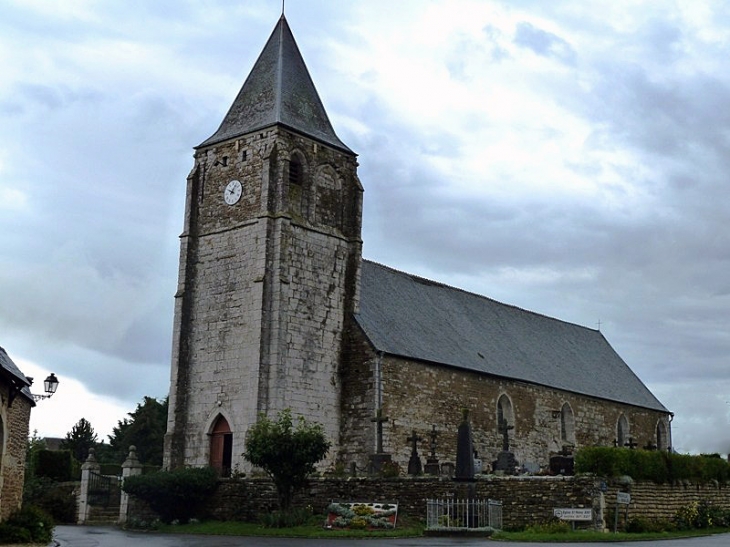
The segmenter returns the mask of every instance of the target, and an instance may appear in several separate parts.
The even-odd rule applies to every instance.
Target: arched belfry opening
[[[288,190],[289,209],[292,214],[307,217],[307,204],[305,182],[305,171],[304,164],[301,157],[298,153],[293,153],[288,162],[286,174],[286,179]]]
[[[210,435],[210,457],[209,462],[211,467],[215,469],[221,476],[227,477],[231,475],[232,459],[233,436],[228,422],[225,417],[219,414],[213,425]]]
[[[622,413],[619,418],[617,424],[616,439],[616,443],[618,447],[624,447],[628,442],[630,435],[628,418]]]

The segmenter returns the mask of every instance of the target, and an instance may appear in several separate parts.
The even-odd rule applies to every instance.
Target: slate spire
[[[349,153],[353,153],[337,136],[334,131],[283,13],[272,33],[233,103],[217,131],[197,147],[199,148],[278,124]]]

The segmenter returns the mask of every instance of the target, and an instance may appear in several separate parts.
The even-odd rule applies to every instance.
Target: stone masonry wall
[[[611,517],[618,491],[630,491],[629,518],[641,517],[651,520],[671,520],[678,509],[693,502],[703,501],[730,510],[730,485],[659,485],[651,483],[634,483],[628,487],[608,480],[608,491],[602,495],[600,487],[602,480],[588,476],[566,477],[508,477],[486,476],[478,478],[475,485],[477,497],[501,501],[503,505],[503,528],[510,529],[550,521],[554,508],[592,508],[600,523],[601,495],[604,507],[603,520],[609,529],[614,525]],[[323,513],[329,502],[398,502],[400,513],[425,521],[426,511],[426,499],[464,497],[463,487],[446,478],[411,477],[388,479],[354,478],[343,479],[329,478],[312,479],[309,489],[297,495],[294,501],[296,507],[311,506],[316,513]],[[277,509],[276,492],[272,482],[267,479],[223,480],[208,507],[209,515],[220,520],[236,520],[255,521],[260,514]]]
[[[0,446],[2,462],[2,473],[0,477],[0,521],[5,520],[11,513],[20,508],[22,502],[27,442],[29,431],[29,422],[32,403],[22,395],[17,395],[8,409],[7,403],[8,399],[8,391],[6,386],[1,387],[3,405],[0,409],[0,419],[2,423],[0,441]]]
[[[663,414],[645,409],[449,367],[411,361],[392,356],[376,356],[356,326],[348,335],[349,358],[342,370],[344,387],[342,444],[340,459],[348,470],[353,461],[360,470],[367,467],[368,455],[374,452],[375,425],[372,421],[379,382],[382,393],[383,415],[390,419],[383,427],[384,450],[405,470],[411,453],[411,444],[407,440],[414,430],[423,440],[419,444],[419,453],[423,462],[430,453],[428,435],[434,425],[439,433],[437,440],[437,456],[441,462],[455,462],[456,432],[462,416],[462,409],[468,409],[475,448],[486,466],[495,460],[502,447],[503,438],[497,428],[498,401],[501,396],[508,396],[513,412],[514,429],[509,432],[510,447],[520,464],[531,463],[544,468],[549,464],[550,455],[560,451],[565,443],[561,431],[561,409],[567,404],[572,413],[572,443],[577,448],[584,446],[612,446],[617,436],[617,422],[622,414],[628,419],[629,435],[642,447],[650,442],[656,443],[657,423],[667,423]],[[380,382],[375,379],[380,368]]]
[[[503,436],[497,429],[498,399],[505,394],[511,402],[514,429],[509,432],[510,449],[520,463],[531,462],[543,467],[549,465],[549,456],[562,449],[560,410],[567,402],[573,413],[575,446],[612,446],[616,435],[616,425],[622,413],[629,420],[631,436],[642,446],[651,441],[655,442],[657,423],[665,418],[661,413],[610,401],[601,400],[530,384],[482,375],[468,371],[388,357],[383,362],[384,412],[393,419],[387,428],[384,443],[397,461],[407,463],[411,449],[406,439],[414,429],[424,440],[421,455],[425,455],[427,434],[433,424],[441,433],[438,442],[438,456],[443,461],[455,461],[456,433],[463,408],[468,409],[475,448],[485,463],[493,461],[502,448]]]
[[[356,296],[360,246],[361,189],[357,179],[355,158],[279,128],[272,128],[197,151],[195,168],[189,182],[175,318],[171,394],[165,462],[198,466],[208,463],[210,450],[208,433],[219,415],[226,418],[233,434],[233,468],[248,469],[243,459],[245,433],[261,412],[273,415],[285,408],[323,425],[328,437],[337,443],[340,429],[340,385],[338,373],[344,320]],[[229,206],[223,199],[224,189],[231,180],[239,180],[244,188],[241,200]],[[289,173],[290,159],[296,157],[301,167],[301,181]],[[182,461],[171,456],[171,450],[184,451]]]

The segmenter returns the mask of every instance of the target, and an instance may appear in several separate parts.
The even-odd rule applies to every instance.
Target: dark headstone
[[[455,480],[469,481],[474,480],[474,466],[473,455],[474,451],[470,424],[468,420],[468,410],[463,410],[463,419],[458,428],[457,435],[456,465],[455,474]]]
[[[406,439],[412,443],[412,450],[408,466],[408,475],[420,475],[422,472],[422,463],[417,451],[417,443],[423,440],[422,438],[418,436],[415,430],[413,430],[412,435]]]
[[[574,475],[574,460],[573,456],[558,454],[550,457],[549,466],[551,475],[567,475],[571,476]]]
[[[380,454],[376,454],[370,455],[369,460],[369,472],[372,474],[380,474],[383,469],[383,465],[392,461],[391,454]]]
[[[498,455],[496,460],[493,465],[494,470],[509,475],[514,475],[519,467],[519,463],[516,459],[514,453],[501,451]]]

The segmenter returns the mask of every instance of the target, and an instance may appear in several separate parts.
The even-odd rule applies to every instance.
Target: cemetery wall
[[[597,514],[601,506],[601,480],[587,476],[567,477],[527,476],[515,477],[485,476],[478,479],[475,484],[477,497],[494,499],[503,502],[503,524],[505,528],[515,528],[547,521],[552,518],[554,508],[593,508]],[[426,498],[466,497],[465,487],[445,478],[431,477],[404,477],[389,479],[353,478],[321,478],[312,480],[309,489],[299,494],[293,503],[297,507],[311,506],[315,513],[323,513],[330,501],[351,502],[398,502],[401,514],[425,520]],[[604,498],[604,518],[608,527],[613,525],[612,512],[616,505],[616,492],[630,491],[629,518],[641,517],[652,520],[671,520],[678,509],[694,502],[704,501],[730,510],[730,486],[715,483],[704,485],[685,483],[674,485],[659,485],[651,483],[636,483],[628,484],[608,481]],[[219,520],[255,520],[257,515],[277,509],[277,498],[273,483],[267,479],[234,479],[222,481],[209,506],[210,515]]]

